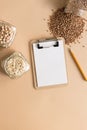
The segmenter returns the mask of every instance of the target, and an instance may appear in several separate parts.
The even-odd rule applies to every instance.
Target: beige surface
[[[87,82],[83,80],[82,76],[81,75],[69,54],[67,47],[66,48],[66,53],[67,61],[68,73],[69,83],[68,85],[64,87],[46,88],[38,90],[37,90],[33,88],[33,83],[32,72],[31,70],[18,80],[11,80],[6,76],[0,72],[0,130],[87,130]],[[42,20],[47,18],[51,12],[52,4],[53,6],[52,0],[1,0],[0,3],[0,18],[13,24],[17,27],[17,34],[14,43],[11,47],[10,49],[4,50],[0,50],[0,58],[1,58],[6,54],[15,49],[21,51],[25,57],[29,60],[29,63],[31,63],[29,49],[28,45],[30,40],[35,39],[46,37],[51,37],[48,31],[46,33],[47,27],[46,21]],[[81,43],[87,45],[85,35],[87,38],[87,34],[84,34],[84,41],[82,38]],[[58,7],[62,6],[65,1],[61,0],[60,2],[55,5],[58,5]],[[79,47],[79,44],[75,45]]]

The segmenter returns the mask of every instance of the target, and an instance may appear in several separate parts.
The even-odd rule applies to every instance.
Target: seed
[[[85,24],[84,20],[80,17],[78,16],[74,16],[76,15],[69,13],[65,13],[64,11],[64,7],[63,9],[59,9],[57,10],[50,16],[48,24],[49,29],[51,33],[51,35],[52,33],[54,37],[63,37],[65,40],[66,44],[68,44],[74,42],[75,42],[75,40],[79,38],[79,36],[83,33]]]

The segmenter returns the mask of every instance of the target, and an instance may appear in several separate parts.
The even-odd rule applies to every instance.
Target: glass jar
[[[65,9],[65,12],[68,13],[72,13],[79,16],[83,16],[86,11],[87,14],[87,0],[69,0],[69,1]]]

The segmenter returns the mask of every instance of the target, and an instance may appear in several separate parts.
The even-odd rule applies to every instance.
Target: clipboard
[[[34,81],[34,86],[39,88],[43,87],[59,85],[63,85],[68,83],[67,75],[67,71],[66,66],[65,57],[64,44],[65,44],[63,39],[61,38],[57,39],[52,39],[33,41],[32,46],[31,44],[32,50],[31,48],[32,56],[33,73]]]

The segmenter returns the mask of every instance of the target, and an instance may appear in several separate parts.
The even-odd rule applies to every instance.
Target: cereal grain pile
[[[52,33],[54,37],[63,37],[65,40],[67,45],[68,44],[74,42],[75,40],[79,38],[79,36],[83,33],[85,24],[84,20],[80,17],[78,16],[76,16],[70,13],[66,13],[64,12],[64,8],[62,9],[60,9],[54,12],[53,13],[50,17],[48,24],[49,29],[51,33]]]

